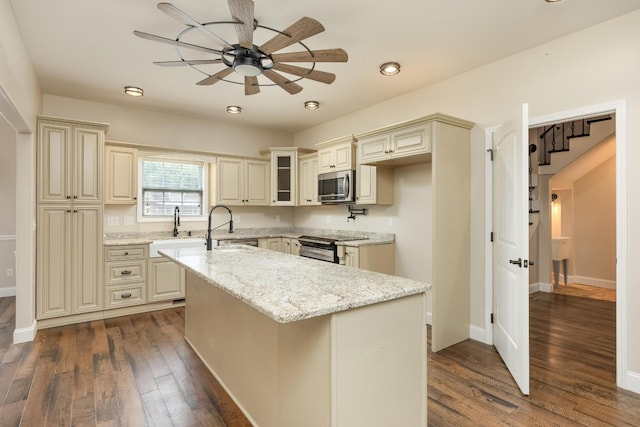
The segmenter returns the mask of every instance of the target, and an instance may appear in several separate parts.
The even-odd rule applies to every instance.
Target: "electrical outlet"
[[[280,222],[280,215],[276,215],[276,222]]]
[[[327,215],[325,217],[325,223],[329,224],[330,223],[332,222],[331,216]]]
[[[117,216],[107,216],[107,225],[110,226],[115,226],[119,225],[119,217]]]
[[[8,268],[6,271],[6,275],[8,278],[12,278],[14,275],[14,270],[12,268]]]
[[[129,226],[134,225],[134,223],[135,221],[133,216],[125,216],[124,219],[124,224],[125,226]]]
[[[388,226],[391,226],[389,227],[393,226],[393,217],[388,217]]]

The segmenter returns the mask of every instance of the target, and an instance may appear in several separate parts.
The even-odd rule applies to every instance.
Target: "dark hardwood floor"
[[[89,426],[199,425],[206,426],[245,426],[250,424],[182,338],[184,327],[184,310],[180,308],[39,331],[34,342],[11,346],[15,298],[1,298],[0,303],[0,426],[33,426],[56,425]],[[429,426],[500,426],[569,426],[640,425],[640,395],[617,389],[615,385],[615,303],[570,296],[538,293],[531,296],[531,396],[522,396],[493,347],[469,340],[435,354],[428,353],[428,394]]]

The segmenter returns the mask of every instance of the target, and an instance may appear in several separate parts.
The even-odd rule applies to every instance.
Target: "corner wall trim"
[[[15,328],[13,336],[13,343],[16,344],[33,341],[35,337],[37,330],[37,320],[34,320],[31,326],[26,328]]]
[[[640,393],[640,373],[633,372],[631,371],[627,371],[627,376],[626,374],[627,379],[626,383],[626,387],[622,387],[636,393]]]

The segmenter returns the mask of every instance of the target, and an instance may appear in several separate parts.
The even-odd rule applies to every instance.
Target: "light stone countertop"
[[[340,265],[243,245],[238,250],[170,249],[159,251],[162,255],[173,260],[201,278],[247,304],[275,321],[282,323],[292,322],[421,293],[431,289],[431,284]]]

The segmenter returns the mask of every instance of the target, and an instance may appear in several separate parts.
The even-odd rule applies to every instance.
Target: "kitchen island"
[[[185,338],[253,424],[266,427],[309,426],[426,426],[426,328],[424,321],[426,283],[401,278],[241,245],[220,246],[208,252],[203,249],[162,250],[162,254],[187,270]]]

